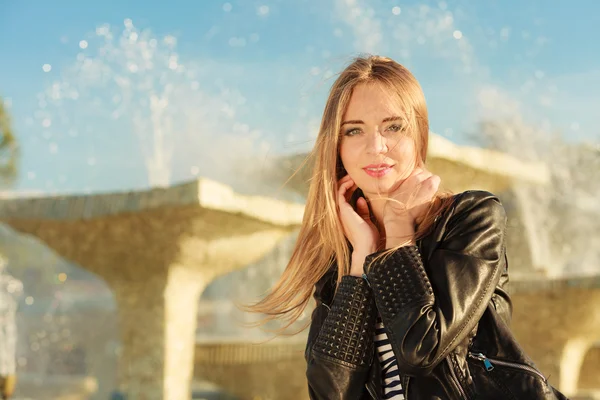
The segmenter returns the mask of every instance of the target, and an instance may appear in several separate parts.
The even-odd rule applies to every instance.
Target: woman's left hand
[[[414,244],[414,240],[415,224],[420,221],[425,214],[431,202],[439,187],[441,180],[439,176],[433,174],[423,167],[418,167],[413,170],[410,176],[406,179],[394,190],[389,193],[389,199],[386,206],[383,218],[383,222],[386,232],[386,248],[395,247],[402,244]]]

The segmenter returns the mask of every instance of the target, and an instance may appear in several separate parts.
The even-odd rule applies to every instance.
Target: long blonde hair
[[[302,223],[290,261],[279,280],[265,297],[256,303],[242,308],[247,311],[265,314],[265,318],[258,325],[277,319],[284,321],[284,326],[274,331],[280,334],[301,317],[309,301],[315,284],[335,263],[338,267],[338,281],[350,272],[350,250],[339,219],[336,198],[338,180],[345,174],[339,155],[340,125],[354,88],[360,83],[376,83],[396,94],[396,99],[408,117],[409,128],[407,133],[415,140],[416,156],[424,164],[426,160],[429,132],[428,116],[424,95],[416,78],[404,67],[391,59],[380,56],[361,56],[355,58],[340,74],[332,86],[324,110],[314,149],[309,156],[312,160],[312,174]],[[433,199],[427,213],[417,226],[416,240],[428,233],[436,217],[451,204],[448,192],[440,190]]]

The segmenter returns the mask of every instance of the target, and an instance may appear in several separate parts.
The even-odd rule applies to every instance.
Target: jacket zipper
[[[468,398],[456,375],[456,373],[449,359],[447,357],[446,360],[451,374],[454,381],[455,381],[458,388],[461,396],[462,396],[462,399],[468,400]]]
[[[489,372],[494,369],[494,364],[501,366],[517,369],[533,374],[541,378],[545,382],[547,381],[546,377],[533,367],[523,364],[505,361],[492,358],[489,358],[482,353],[475,353],[469,352],[468,356],[472,358],[483,362],[485,369]]]
[[[403,391],[404,391],[405,399],[408,399],[408,389],[410,378],[411,377],[401,375],[401,383]]]
[[[367,390],[373,399],[378,400],[380,400],[380,397],[377,395],[376,394],[374,390],[369,383],[366,383],[365,386]]]

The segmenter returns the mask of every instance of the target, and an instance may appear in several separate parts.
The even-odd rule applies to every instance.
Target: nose
[[[368,136],[367,150],[369,153],[376,154],[386,153],[388,151],[386,138],[381,134],[377,127],[372,134]]]

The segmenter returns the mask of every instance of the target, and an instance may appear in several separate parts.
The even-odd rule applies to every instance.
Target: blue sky
[[[311,147],[327,92],[335,73],[357,52],[385,54],[408,66],[421,82],[428,102],[432,130],[459,143],[468,143],[467,133],[476,133],[478,122],[485,119],[518,118],[549,133],[560,132],[570,141],[597,140],[600,135],[594,116],[600,103],[600,52],[596,41],[600,34],[594,15],[600,14],[600,1],[582,1],[479,1],[292,0],[236,1],[106,1],[98,2],[4,0],[0,2],[0,95],[7,100],[23,153],[20,177],[14,190],[53,192],[98,192],[143,188],[162,182],[174,183],[206,175],[244,190],[251,186],[252,173],[260,172],[260,161],[278,154],[305,151]],[[144,75],[142,44],[157,40],[152,52],[152,72]],[[153,84],[144,83],[144,76],[154,76]],[[157,107],[149,112],[154,93]]]

